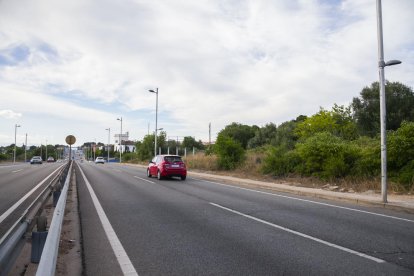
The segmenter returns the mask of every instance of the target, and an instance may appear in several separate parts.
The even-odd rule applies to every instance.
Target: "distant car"
[[[42,164],[43,161],[41,157],[39,156],[33,156],[30,161],[30,164]]]
[[[187,171],[186,166],[181,157],[177,155],[157,155],[150,161],[147,170],[147,177],[157,176],[160,181],[162,178],[175,176],[181,178],[181,180],[185,180],[187,175]]]
[[[95,160],[95,164],[101,163],[102,164],[106,163],[105,162],[105,159],[102,157],[97,157]]]
[[[47,161],[48,163],[53,162],[55,162],[55,159],[52,157],[48,157]]]

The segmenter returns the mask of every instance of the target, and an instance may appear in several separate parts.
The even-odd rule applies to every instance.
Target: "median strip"
[[[304,238],[309,239],[328,246],[359,256],[373,261],[379,263],[385,263],[385,261],[383,260],[357,251],[328,242],[312,236],[281,226],[277,225],[261,219],[245,214],[229,208],[210,202],[209,204],[211,205],[230,212],[250,219],[267,225],[276,228]]]

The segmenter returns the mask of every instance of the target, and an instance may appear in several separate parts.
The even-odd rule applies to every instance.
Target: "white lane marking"
[[[18,170],[12,171],[12,173],[16,173],[22,171],[24,169],[20,169]]]
[[[133,177],[136,178],[150,183],[155,184],[155,182],[149,180],[136,176]]]
[[[64,165],[62,165],[59,167],[33,188],[25,195],[18,201],[13,205],[4,213],[0,216],[0,223],[1,223],[15,210],[30,196],[42,185],[57,171]]]
[[[109,241],[113,251],[117,259],[122,271],[126,275],[138,275],[134,267],[122,245],[116,234],[105,213],[93,189],[80,166],[78,166],[88,189],[97,212],[106,235]]]
[[[117,172],[123,172],[121,170],[117,169],[112,169]]]
[[[309,239],[340,250],[359,256],[376,262],[379,263],[384,263],[385,261],[381,259],[371,256],[365,254],[345,247],[328,242],[312,236],[281,226],[277,225],[261,219],[245,214],[229,208],[213,203],[209,203],[214,206],[233,213],[250,219],[259,222],[273,227],[299,236]]]
[[[331,207],[347,210],[357,212],[373,215],[383,217],[410,222],[414,223],[414,220],[407,219],[388,215],[361,210],[347,207],[339,206],[331,204],[320,202],[309,200],[303,199],[277,194],[266,192],[249,189],[220,183],[209,181],[201,179],[196,179],[194,180],[202,181],[218,185],[237,189],[254,192],[258,193],[263,194],[295,200],[305,202],[321,205]]]

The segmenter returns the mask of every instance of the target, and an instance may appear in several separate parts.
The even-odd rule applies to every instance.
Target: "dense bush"
[[[380,138],[372,138],[364,136],[352,142],[351,145],[357,150],[358,158],[355,163],[351,171],[351,175],[359,177],[364,178],[379,176],[381,171],[380,146]]]
[[[230,137],[225,135],[219,134],[215,145],[214,150],[218,157],[217,159],[219,168],[226,170],[230,170],[234,169],[244,160],[245,152],[241,144]]]
[[[310,137],[303,142],[297,144],[296,149],[298,154],[302,161],[301,173],[305,175],[311,175],[320,177],[326,179],[341,177],[345,176],[350,173],[351,169],[358,158],[358,153],[357,149],[344,142],[341,138],[335,136],[328,132],[322,132]]]
[[[301,160],[296,151],[290,150],[285,149],[287,148],[281,147],[271,147],[266,151],[266,156],[263,161],[263,165],[262,169],[263,173],[281,177],[294,173],[301,161]]]
[[[390,133],[388,137],[388,164],[391,175],[407,188],[413,187],[414,181],[414,122],[403,122],[400,128],[395,131]]]

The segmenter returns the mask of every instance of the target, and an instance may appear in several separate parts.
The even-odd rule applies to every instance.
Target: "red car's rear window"
[[[167,156],[163,158],[165,159],[164,160],[167,162],[171,163],[178,162],[182,162],[182,160],[180,156]]]

